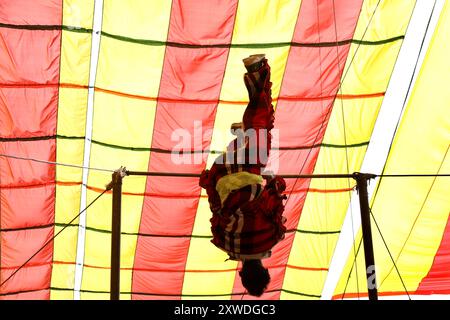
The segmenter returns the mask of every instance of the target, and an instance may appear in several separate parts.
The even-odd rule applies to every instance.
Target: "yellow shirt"
[[[217,181],[216,188],[217,191],[221,200],[222,206],[228,196],[232,191],[237,190],[246,186],[254,184],[262,184],[263,180],[261,175],[254,174],[244,171],[225,175]]]

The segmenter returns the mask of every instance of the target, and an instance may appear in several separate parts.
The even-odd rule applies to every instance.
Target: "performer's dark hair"
[[[270,275],[267,269],[262,265],[260,260],[244,260],[242,269],[239,273],[243,285],[247,290],[249,294],[258,297],[262,295],[266,289],[270,281]]]

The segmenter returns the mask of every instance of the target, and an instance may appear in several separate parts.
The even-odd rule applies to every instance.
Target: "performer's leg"
[[[268,64],[266,59],[264,59],[261,67],[257,71],[250,73],[246,73],[244,76],[244,81],[249,94],[249,103],[244,113],[243,122],[244,130],[251,128],[265,128],[269,130],[273,128],[274,112],[272,104],[271,91],[272,82],[270,80],[270,67]]]
[[[267,62],[267,59],[263,59],[258,69],[253,72],[244,74],[244,81],[249,93],[250,101],[243,115],[243,125],[247,139],[246,149],[248,156],[246,154],[246,163],[261,166],[266,166],[271,146],[271,136],[270,131],[273,127],[274,123],[274,112],[271,95],[270,67]]]

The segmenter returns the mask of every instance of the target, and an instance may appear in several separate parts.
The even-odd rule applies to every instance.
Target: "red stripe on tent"
[[[35,0],[31,1],[27,0],[3,0],[0,5],[0,23],[22,25],[61,25],[62,4],[60,0]],[[34,57],[35,52],[33,52]]]
[[[3,295],[0,295],[0,299],[17,300],[43,300],[48,299],[48,298],[50,294],[50,288],[48,287],[46,288],[28,291],[21,291],[18,293],[16,292]]]
[[[423,278],[416,292],[416,293],[421,294],[447,294],[450,290],[450,219],[449,217],[446,227],[444,231],[442,240],[438,250],[434,258],[434,261],[426,277]]]
[[[59,66],[61,31],[56,30],[38,31],[0,28],[0,82],[5,84],[28,83],[57,83],[59,79]],[[1,87],[0,92],[0,136],[5,137],[34,135],[39,136],[56,135],[58,87],[19,88],[13,87]],[[13,188],[0,190],[0,229],[54,223],[55,187],[53,183],[42,188],[28,189]],[[51,265],[53,248],[50,244],[33,259],[33,263],[44,263],[41,267],[21,270],[0,288],[0,294],[11,292],[34,291],[2,296],[2,299],[48,299],[51,274]],[[53,228],[47,229],[33,229],[2,233],[0,241],[0,264],[2,268],[0,277],[3,281],[14,271],[7,268],[22,264],[53,236]],[[15,0],[1,2],[0,22],[26,25],[37,24],[60,24],[62,15],[62,1],[34,1]],[[13,185],[24,184],[28,185],[47,184],[55,180],[55,169],[53,165],[9,159],[2,157],[0,161],[0,184]],[[55,161],[56,153],[54,140],[1,143],[0,153]]]
[[[166,47],[159,96],[171,99],[193,99],[218,101],[228,53],[228,48],[206,48],[196,49],[172,47]],[[173,199],[152,196],[145,198],[142,213],[139,233],[158,233],[191,234],[200,195],[200,189],[197,178],[161,177],[148,177],[145,194],[160,194],[173,195]],[[139,270],[150,269],[177,270],[185,268],[190,240],[189,238],[159,238],[138,236],[132,283],[132,292],[178,295],[182,293],[184,273],[164,272],[144,272]],[[202,105],[184,104],[158,100],[152,143],[153,148],[171,149],[178,147],[185,137],[183,147],[188,150],[195,149],[206,149],[209,145],[214,124],[217,102]],[[177,0],[173,2],[169,28],[168,41],[207,44],[231,40],[237,1],[211,1],[205,2]],[[206,157],[201,154],[190,154],[185,163],[176,163],[183,159],[173,159],[171,154],[164,154],[151,152],[148,171],[155,172],[200,173],[205,166]],[[132,299],[154,298],[156,297],[134,294]]]
[[[308,101],[299,101],[279,100],[276,111],[275,129],[279,129],[279,147],[289,147],[301,145],[315,145],[321,143],[326,129],[333,102],[333,100],[315,100],[314,98],[326,96],[336,96],[342,72],[350,45],[335,47],[292,47],[289,54],[280,94],[283,97],[293,97],[298,96],[312,98]],[[345,0],[341,1],[329,1],[303,0],[294,34],[293,41],[304,43],[334,42],[344,39],[352,38],[359,14],[362,1]],[[280,174],[293,173],[308,174],[312,175],[320,148],[306,150],[280,150],[278,155],[272,152],[270,160],[279,159],[278,164],[271,161],[270,165]],[[296,229],[299,221],[306,196],[306,192],[291,194],[285,209],[288,229]],[[294,238],[294,233],[286,235],[285,239],[274,247],[271,258],[265,259],[264,264],[269,267],[275,265],[286,265],[288,260]],[[269,292],[282,287],[286,268],[270,269],[271,281],[266,293],[262,295],[260,299],[279,299],[280,291]],[[308,189],[311,180],[300,179],[295,183],[289,178],[287,189]],[[235,279],[233,293],[239,293],[244,291],[238,274]],[[255,299],[246,294],[245,299]],[[240,296],[234,296],[233,299],[240,299]]]
[[[35,229],[13,232],[6,232],[1,234],[2,248],[2,267],[1,271],[3,280],[7,279],[16,270],[9,267],[21,265],[26,261],[48,241],[53,235],[53,228],[47,229]],[[8,281],[1,288],[1,294],[5,294],[10,292],[14,292],[36,290],[49,287],[51,276],[51,265],[53,253],[53,245],[49,245],[39,253],[33,260],[43,265],[30,268],[23,268],[18,272]],[[28,297],[31,299],[49,299],[48,295],[45,297]],[[20,295],[15,298],[26,299]],[[8,296],[2,297],[7,298]]]
[[[161,97],[152,97],[133,94],[103,88],[95,86],[95,91],[102,92],[108,94],[115,95],[140,100],[155,101],[166,102],[183,103],[202,104],[221,103],[237,105],[247,105],[249,101],[236,101],[216,99],[211,100],[199,99],[177,99]],[[372,98],[383,97],[386,92],[376,92],[378,93],[356,94],[339,94],[331,96],[309,97],[294,96],[284,97],[274,97],[273,102],[284,100],[291,101],[313,101],[330,100],[335,98],[338,99],[348,100],[355,99]],[[40,83],[22,83],[8,84],[0,83],[0,87],[14,87],[18,88],[29,87],[57,87],[75,89],[88,89],[88,85],[83,85],[68,83],[48,83],[44,84]]]

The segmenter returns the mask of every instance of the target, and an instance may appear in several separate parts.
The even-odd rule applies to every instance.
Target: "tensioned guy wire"
[[[90,167],[76,165],[56,162],[31,158],[17,156],[6,154],[0,154],[0,157],[12,158],[13,159],[26,160],[35,162],[61,166],[92,170],[111,173],[115,173],[115,170],[102,168]],[[351,174],[304,174],[306,175],[298,174],[286,174],[282,175],[277,175],[277,176],[285,178],[307,179],[318,178],[322,179],[335,178],[351,178],[355,175]],[[128,176],[136,175],[179,177],[200,177],[200,173],[177,173],[155,172],[133,171],[125,171]],[[424,174],[413,173],[409,174],[373,174],[373,177],[387,177],[396,178],[419,177],[450,177],[450,173],[448,174]]]
[[[411,300],[410,294],[409,293],[407,289],[402,276],[393,257],[385,239],[378,224],[370,207],[369,206],[369,210],[372,218],[376,226],[381,238],[393,264],[398,275],[401,281],[401,282],[406,294],[407,294],[409,300]]]
[[[438,177],[434,177],[433,181],[425,197],[422,202],[422,204],[419,211],[418,212],[410,229],[408,235],[403,244],[403,245],[397,255],[396,261],[392,261],[394,262],[394,266],[402,281],[403,282],[398,269],[396,263],[400,257],[407,243],[415,228],[417,222],[423,211],[428,199],[435,184]],[[439,173],[444,163],[448,153],[450,149],[450,145],[448,145],[447,149],[443,157],[440,165],[437,171],[437,173]],[[381,281],[379,287],[381,287],[386,279],[388,278],[392,271],[392,267],[389,272],[386,275]],[[386,247],[390,255],[389,248],[388,250],[386,243],[385,245]],[[374,216],[373,218],[376,224],[376,222]],[[380,231],[380,229],[377,224],[377,227]],[[380,233],[381,235],[381,230]]]
[[[349,163],[348,156],[347,137],[346,130],[346,125],[344,109],[344,104],[343,99],[340,99],[340,103],[342,118],[343,133],[345,150],[346,168],[346,172],[350,173]],[[354,222],[352,206],[352,197],[350,192],[348,191],[351,222],[351,227],[353,243],[353,253],[356,260],[355,236],[354,226]],[[335,37],[336,43],[338,40],[338,36],[336,18],[335,1],[333,0],[333,7],[334,25]],[[356,279],[358,299],[359,299],[359,287],[358,266],[355,262]],[[336,53],[338,65],[339,72],[341,69],[339,53],[339,46],[336,46]],[[339,80],[339,84],[338,93],[343,94],[342,87],[342,82],[343,81]],[[350,180],[347,180],[347,187],[350,188]]]
[[[82,169],[86,169],[95,171],[99,171],[113,173],[114,171],[115,170],[101,168],[89,167],[71,164],[62,163],[51,161],[37,159],[33,158],[16,156],[14,155],[4,154],[0,154],[1,157],[10,158],[20,160],[26,160],[41,163],[47,164],[56,165],[67,167],[77,168]]]

